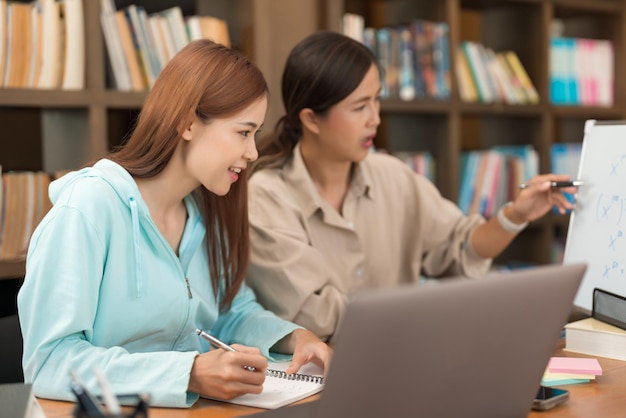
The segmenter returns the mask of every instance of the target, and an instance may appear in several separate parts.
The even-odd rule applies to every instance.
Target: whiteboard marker
[[[584,183],[582,181],[578,180],[575,180],[571,181],[552,181],[551,184],[551,188],[555,188],[578,187],[583,185]],[[519,185],[519,189],[524,189],[530,187],[531,185],[532,184],[523,183]]]

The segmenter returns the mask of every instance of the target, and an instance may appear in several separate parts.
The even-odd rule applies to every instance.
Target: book
[[[65,90],[81,90],[85,88],[85,34],[83,4],[82,0],[65,0],[62,4],[63,7],[65,31],[64,43],[65,53],[64,57],[61,88]]]
[[[565,329],[565,345],[564,350],[566,351],[603,357],[626,361],[626,330],[622,329],[601,321],[594,318],[588,318],[566,324]]]
[[[143,71],[141,66],[139,53],[134,44],[130,27],[123,10],[114,12],[116,27],[121,40],[121,44],[126,63],[128,66],[133,91],[142,91],[146,89],[147,82],[146,75]]]
[[[464,102],[473,102],[478,101],[478,93],[472,77],[466,55],[461,48],[456,48],[456,56],[457,64],[455,68],[457,79],[459,94],[461,98]]]
[[[63,59],[63,50],[61,46],[62,39],[61,32],[60,4],[52,0],[41,0],[42,28],[42,48],[41,67],[36,85],[39,89],[53,89],[59,87],[61,75],[61,67],[59,64]]]
[[[131,77],[128,63],[125,58],[122,43],[121,34],[116,27],[115,14],[115,5],[113,0],[101,0],[101,8],[100,19],[110,65],[116,89],[123,91],[132,91],[132,86]]]
[[[19,383],[9,383],[7,384],[0,384],[0,405],[3,405],[0,409],[0,418],[45,418],[46,416],[33,393],[31,384]]]
[[[252,407],[268,409],[276,409],[320,392],[324,386],[323,370],[312,363],[305,364],[298,373],[288,375],[284,372],[289,367],[290,362],[270,362],[267,371],[262,393],[258,394],[247,394],[228,400],[210,398],[215,400]]]
[[[602,375],[602,369],[597,359],[593,358],[560,357],[552,357],[549,362],[547,368],[549,372],[556,373],[583,374]]]
[[[25,86],[30,68],[31,48],[31,38],[32,34],[31,27],[31,11],[34,5],[11,2],[7,4],[7,23],[6,58],[4,80],[4,86],[11,88],[20,88]]]
[[[147,35],[143,24],[141,16],[147,16],[143,7],[132,4],[123,9],[128,22],[130,31],[135,48],[138,52],[140,65],[146,78],[146,87],[151,88],[160,72],[160,66],[158,61],[151,50]]]
[[[0,0],[0,85],[4,85],[4,75],[5,69],[7,49],[7,4],[6,0]]]
[[[180,51],[190,41],[186,31],[185,23],[181,8],[178,5],[159,12],[165,19],[169,28],[174,41],[174,48],[175,52]]]
[[[530,104],[535,104],[539,103],[539,95],[531,80],[529,76],[516,53],[513,51],[507,51],[504,55],[508,62],[513,72],[523,87],[528,99]]]
[[[41,70],[41,66],[43,50],[42,51],[43,35],[42,29],[43,17],[41,11],[41,3],[35,3],[31,9],[30,19],[31,21],[31,48],[30,65],[24,87],[31,88],[37,87],[38,78]]]

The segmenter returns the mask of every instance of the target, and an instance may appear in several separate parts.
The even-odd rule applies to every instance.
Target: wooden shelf
[[[29,89],[9,89],[5,88],[0,90],[0,106],[5,107],[23,107],[46,108],[67,108],[86,107],[90,105],[92,101],[90,94],[86,91],[45,90]]]
[[[364,15],[366,26],[380,27],[407,24],[412,18],[446,22],[448,26],[450,51],[455,51],[461,41],[477,41],[497,51],[513,50],[518,55],[540,95],[540,103],[532,106],[517,106],[500,103],[469,103],[459,100],[455,68],[456,60],[453,52],[450,56],[451,64],[452,96],[445,101],[427,100],[409,103],[392,100],[381,101],[382,136],[388,150],[394,153],[393,145],[397,143],[401,151],[431,151],[436,158],[436,184],[444,196],[456,202],[460,185],[459,161],[463,151],[487,149],[495,145],[515,145],[532,144],[539,154],[541,172],[550,172],[550,149],[554,143],[582,141],[584,124],[587,119],[608,120],[626,120],[626,3],[622,0],[444,0],[436,2],[428,0],[382,1],[378,0],[326,0],[327,28],[340,31],[340,17],[346,12]],[[557,106],[550,103],[550,79],[549,70],[551,26],[555,18],[563,23],[564,36],[611,40],[614,51],[614,105],[610,107],[576,106]],[[554,240],[561,237],[569,224],[569,216],[550,214],[530,224],[500,259],[533,263],[548,263]]]
[[[0,88],[0,120],[5,138],[0,144],[0,164],[2,171],[17,170],[44,171],[70,170],[102,157],[112,148],[123,141],[145,101],[148,92],[135,93],[116,91],[109,84],[112,76],[101,26],[99,0],[83,0],[85,27],[86,87],[81,91]],[[235,47],[254,60],[266,76],[272,94],[266,125],[273,125],[282,113],[280,101],[280,73],[284,62],[276,56],[285,56],[297,40],[320,28],[321,17],[317,17],[319,0],[209,0],[116,0],[115,4],[118,10],[133,4],[144,7],[149,14],[179,5],[184,15],[209,15],[228,20],[229,31]],[[0,277],[23,276],[26,264],[21,261],[0,262]],[[285,28],[289,28],[289,36],[285,36]]]
[[[142,107],[146,97],[148,93],[126,92],[122,92],[110,90],[107,90],[104,95],[104,103],[107,107],[112,108],[134,108],[138,109]]]
[[[591,12],[610,13],[617,13],[622,14],[624,10],[624,4],[622,0],[553,0],[554,6],[561,9],[567,9],[568,12],[574,13],[578,13],[582,12],[587,13]]]
[[[575,106],[552,106],[552,111],[554,115],[561,118],[566,117],[591,119],[595,118],[600,119],[621,119],[624,115],[624,109],[616,107],[597,107]]]
[[[480,103],[462,103],[460,106],[460,110],[465,114],[496,115],[525,116],[541,116],[544,111],[544,106],[540,105],[508,105],[501,103],[486,104]]]
[[[395,100],[381,100],[381,112],[384,113],[439,113],[444,114],[448,112],[451,104],[447,101],[427,99],[422,100],[407,101]]]
[[[377,26],[402,24],[413,18],[447,22],[449,27],[450,52],[463,40],[475,40],[500,50],[511,49],[517,52],[541,96],[541,103],[533,106],[515,106],[500,104],[463,103],[458,97],[453,53],[451,57],[452,96],[445,100],[381,100],[381,136],[388,144],[431,151],[437,160],[437,185],[444,196],[456,201],[459,188],[459,161],[462,150],[487,148],[493,145],[530,143],[538,150],[542,172],[548,170],[550,146],[557,142],[581,141],[585,119],[611,120],[626,119],[626,3],[621,0],[356,0],[150,0],[116,0],[118,9],[131,4],[143,5],[150,13],[180,4],[185,14],[208,14],[227,19],[236,46],[255,61],[267,78],[271,94],[265,125],[272,128],[283,112],[280,96],[282,66],[291,48],[308,34],[320,29],[341,30],[341,17],[345,11],[364,15],[367,23]],[[0,119],[6,135],[15,135],[21,143],[17,145],[0,145],[0,163],[4,169],[73,169],[82,162],[102,157],[113,145],[119,144],[145,100],[147,93],[131,93],[115,91],[106,83],[111,78],[100,22],[100,1],[84,0],[85,22],[89,32],[85,39],[87,85],[84,91],[0,89]],[[562,21],[568,35],[612,40],[615,53],[615,105],[607,108],[596,107],[554,106],[549,103],[549,55],[550,25],[555,17]],[[567,227],[566,217],[548,216],[528,227],[528,244],[536,247],[536,255],[545,251],[557,231]],[[24,262],[0,263],[0,276],[23,274]]]

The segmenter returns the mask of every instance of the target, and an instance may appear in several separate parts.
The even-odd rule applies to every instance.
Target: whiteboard
[[[591,313],[593,289],[597,287],[626,297],[626,121],[602,121],[588,120],[585,125],[584,135],[577,179],[584,181],[576,193],[575,206],[571,214],[565,247],[563,263],[586,262],[588,268],[574,300],[574,305]]]

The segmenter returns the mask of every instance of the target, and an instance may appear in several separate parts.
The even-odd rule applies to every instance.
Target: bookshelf
[[[541,172],[548,172],[550,147],[552,143],[581,141],[585,119],[626,119],[626,86],[624,49],[626,45],[626,2],[619,0],[232,0],[115,0],[117,10],[132,4],[143,6],[150,13],[180,5],[184,15],[210,15],[227,20],[232,44],[253,59],[266,75],[271,93],[264,132],[270,132],[282,112],[280,81],[282,69],[288,53],[297,42],[318,29],[341,30],[341,18],[346,11],[363,15],[368,26],[378,27],[403,23],[412,18],[448,22],[451,52],[461,41],[474,40],[496,49],[512,49],[517,53],[542,97],[539,105],[515,106],[500,104],[465,103],[458,98],[456,76],[452,77],[452,96],[446,100],[382,101],[382,121],[376,146],[399,151],[429,151],[435,157],[437,166],[436,182],[443,195],[456,201],[459,189],[459,158],[462,151],[488,148],[493,145],[532,144],[539,152]],[[145,100],[145,93],[118,92],[112,89],[112,78],[100,22],[100,0],[83,0],[85,20],[86,88],[80,91],[15,89],[0,89],[0,122],[4,128],[5,140],[0,141],[0,160],[3,170],[44,170],[49,172],[80,167],[86,162],[101,157],[110,147],[120,144]],[[551,23],[557,18],[563,22],[564,36],[585,37],[611,40],[614,46],[615,104],[609,107],[554,106],[549,103],[548,49]],[[567,218],[550,215],[532,224],[499,259],[549,263],[552,241],[567,232]],[[14,277],[23,274],[23,262],[0,263],[0,277]],[[451,54],[451,67],[455,66],[455,56]]]
[[[85,31],[85,56],[86,62],[85,89],[78,91],[0,88],[0,121],[5,133],[5,139],[0,142],[0,164],[3,172],[16,170],[53,172],[78,168],[90,161],[101,157],[114,146],[120,144],[132,125],[144,101],[146,92],[121,92],[112,88],[113,80],[100,20],[100,0],[83,0]],[[294,1],[290,0],[116,0],[115,5],[118,10],[133,4],[143,6],[149,14],[178,5],[185,16],[197,14],[222,18],[228,22],[229,32],[233,47],[242,51],[256,62],[265,74],[273,94],[266,121],[267,132],[282,113],[279,90],[282,67],[288,52],[298,40],[320,28],[321,8],[317,0]],[[20,278],[24,273],[24,260],[0,261],[0,279]]]
[[[407,102],[387,99],[381,103],[382,122],[376,146],[395,151],[431,151],[437,163],[436,183],[444,196],[456,202],[459,191],[459,161],[461,152],[489,148],[495,145],[513,145],[532,144],[539,154],[540,172],[550,172],[550,146],[556,142],[582,142],[584,121],[588,119],[622,119],[626,117],[625,67],[626,15],[626,2],[619,0],[444,0],[435,2],[427,0],[326,0],[325,12],[327,28],[341,32],[341,17],[345,13],[354,13],[365,17],[365,26],[377,28],[407,23],[411,19],[422,19],[448,23],[449,29],[450,55],[453,95],[447,100],[418,100]],[[549,47],[553,22],[558,19],[562,24],[562,36],[608,40],[612,42],[614,53],[614,103],[609,107],[579,106],[558,106],[550,103]],[[497,50],[514,50],[519,57],[540,95],[540,102],[535,105],[519,105],[468,103],[459,99],[457,78],[454,72],[456,61],[453,52],[461,41],[475,41]],[[530,225],[496,261],[503,263],[514,261],[544,264],[553,262],[551,255],[553,242],[566,237],[568,217],[550,214]]]

